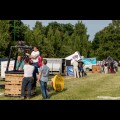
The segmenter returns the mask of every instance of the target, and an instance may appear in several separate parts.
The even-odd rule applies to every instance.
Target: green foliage
[[[97,56],[98,59],[100,60],[105,59],[109,56],[113,57],[113,59],[119,60],[120,58],[120,56],[118,54],[120,51],[120,20],[113,20],[111,24],[110,24],[102,30],[97,33],[96,34],[94,39],[92,43],[92,47],[94,52],[94,55]]]
[[[0,20],[0,57],[4,57],[5,55],[6,50],[10,42],[9,28],[10,27],[9,22],[9,20]]]
[[[0,57],[7,57],[9,54],[10,46],[18,44],[17,43],[17,41],[21,40],[25,41],[27,45],[32,46],[36,45],[40,47],[40,51],[42,51],[42,53],[43,57],[58,58],[64,58],[69,55],[74,53],[75,51],[79,51],[82,56],[87,57],[97,57],[98,61],[106,58],[109,56],[113,57],[114,59],[119,60],[120,58],[119,54],[120,52],[120,20],[113,20],[112,23],[100,31],[96,33],[95,37],[94,37],[93,41],[89,41],[89,35],[87,34],[87,30],[86,26],[81,22],[83,21],[78,21],[75,25],[69,24],[71,23],[65,24],[61,24],[56,22],[52,22],[47,25],[48,26],[43,26],[41,22],[37,21],[36,20],[35,26],[31,30],[29,26],[22,24],[24,23],[20,20],[0,20]],[[15,41],[14,39],[15,36]]]

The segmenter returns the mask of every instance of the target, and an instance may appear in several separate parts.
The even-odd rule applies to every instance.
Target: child
[[[42,64],[42,65],[39,70],[39,73],[37,82],[41,81],[40,82],[40,86],[42,94],[43,99],[47,99],[49,97],[47,88],[47,84],[49,75],[49,70],[50,70],[48,66],[45,64],[47,64],[47,60],[45,59],[43,59]]]
[[[108,74],[108,68],[107,64],[105,64],[104,71],[105,74]]]

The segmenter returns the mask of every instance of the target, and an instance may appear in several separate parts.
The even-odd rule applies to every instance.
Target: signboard
[[[67,75],[70,76],[74,76],[74,73],[73,66],[67,66]]]
[[[2,61],[1,64],[1,78],[5,78],[5,73],[8,61]],[[9,66],[8,71],[12,71],[14,68],[14,61],[15,63],[14,59],[12,62],[11,60]]]
[[[62,59],[58,58],[44,58],[47,59],[47,65],[50,69],[50,71],[60,71],[62,68],[61,69],[62,65]]]
[[[83,61],[85,65],[84,67],[85,71],[87,69],[92,69],[92,65],[96,65],[97,61],[96,62],[96,58],[85,58],[81,61]]]
[[[81,61],[83,61],[85,65],[96,65],[97,61],[96,62],[96,58],[85,58]]]

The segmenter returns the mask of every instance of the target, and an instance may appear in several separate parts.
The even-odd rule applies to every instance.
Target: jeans
[[[79,68],[79,70],[82,74],[82,78],[84,75],[84,69],[83,68]]]
[[[25,92],[26,86],[28,89],[28,95],[26,96],[30,97],[31,96],[31,92],[33,79],[32,77],[24,77],[23,80],[22,85],[21,96],[24,97],[25,96]]]
[[[49,97],[48,91],[47,88],[47,82],[40,81],[40,87],[43,99],[44,98],[45,99]]]
[[[37,76],[36,75],[38,72],[38,62],[32,64],[34,67],[33,75],[34,81],[32,87],[36,87]]]

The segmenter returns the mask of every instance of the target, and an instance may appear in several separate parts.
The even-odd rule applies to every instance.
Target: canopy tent
[[[78,61],[79,60],[81,59],[80,53],[77,51],[75,53],[65,58],[67,60],[73,60],[73,59]]]
[[[77,50],[75,53],[65,58],[67,60],[71,60],[71,65],[76,59],[76,61],[84,59],[84,56],[81,56],[79,52]]]

